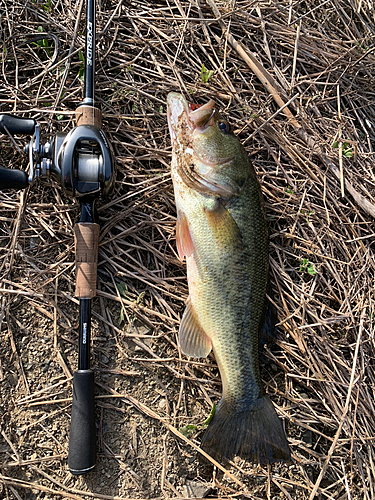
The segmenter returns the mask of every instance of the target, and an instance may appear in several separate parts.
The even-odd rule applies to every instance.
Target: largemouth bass
[[[283,428],[272,403],[262,385],[258,361],[259,331],[265,305],[265,298],[268,281],[268,234],[260,186],[253,168],[243,147],[230,130],[229,124],[221,118],[212,100],[200,107],[188,104],[182,95],[170,92],[167,99],[169,126],[173,150],[171,171],[177,211],[176,241],[180,259],[186,257],[189,294],[179,330],[179,343],[183,354],[193,357],[205,357],[213,350],[222,380],[222,397],[202,441],[202,448],[217,460],[226,461],[237,456],[262,464],[290,460],[290,452]]]

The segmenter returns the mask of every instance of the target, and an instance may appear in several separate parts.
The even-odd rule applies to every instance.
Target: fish
[[[189,357],[204,358],[213,350],[222,381],[222,396],[202,439],[201,448],[216,460],[226,463],[236,456],[255,463],[264,464],[290,461],[290,450],[282,424],[271,401],[262,384],[259,365],[259,332],[262,328],[261,321],[265,317],[269,262],[268,231],[261,189],[256,173],[245,150],[227,122],[220,114],[213,99],[200,106],[190,103],[179,93],[172,92],[167,95],[167,116],[172,146],[171,170],[177,214],[176,241],[179,259],[186,259],[189,294],[179,327],[178,340],[182,353]]]

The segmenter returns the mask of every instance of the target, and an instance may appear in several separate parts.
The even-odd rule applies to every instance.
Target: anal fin
[[[210,339],[204,331],[201,326],[192,307],[190,298],[188,298],[183,316],[180,324],[179,333],[179,342],[181,350],[185,355],[193,357],[207,357],[212,348],[212,343]]]

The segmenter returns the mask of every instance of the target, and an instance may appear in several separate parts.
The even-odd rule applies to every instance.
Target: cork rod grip
[[[101,110],[95,107],[87,105],[80,105],[76,110],[75,114],[76,122],[77,126],[84,125],[94,125],[100,129],[102,128],[102,115]]]
[[[74,227],[75,240],[76,270],[76,285],[75,296],[82,298],[91,298],[95,297],[96,293],[97,267],[98,256],[99,236],[100,228],[99,224],[93,223],[76,223]]]

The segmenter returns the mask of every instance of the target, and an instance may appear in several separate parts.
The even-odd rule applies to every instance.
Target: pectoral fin
[[[199,322],[191,304],[190,298],[188,298],[183,316],[180,324],[179,333],[179,342],[181,350],[185,355],[193,357],[207,357],[212,348],[212,343],[210,339],[203,330]]]
[[[185,256],[188,257],[192,254],[194,249],[192,240],[188,224],[187,218],[183,212],[178,212],[176,228],[176,241],[179,258],[183,260]]]
[[[204,210],[206,217],[217,247],[220,248],[225,248],[229,251],[234,251],[242,247],[243,241],[240,229],[230,213],[222,204],[218,199],[213,198],[206,201],[206,204]]]

